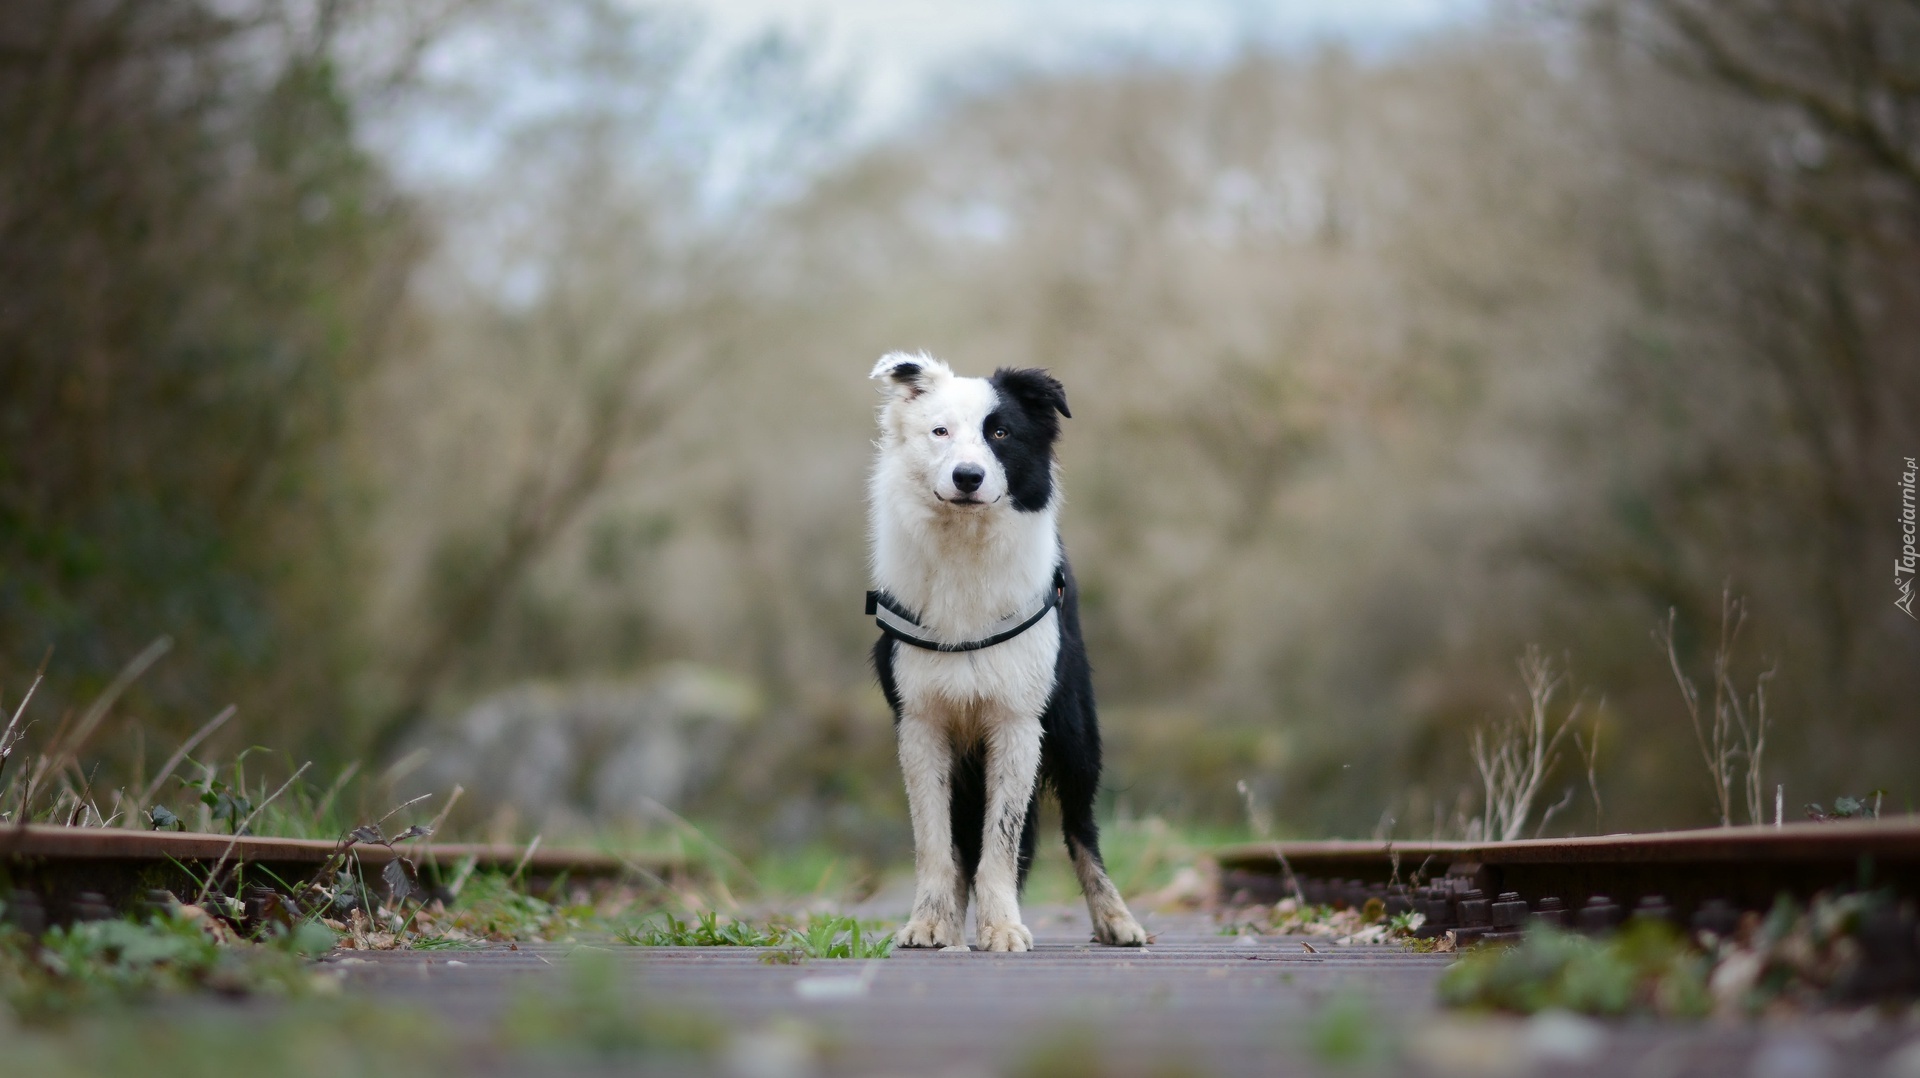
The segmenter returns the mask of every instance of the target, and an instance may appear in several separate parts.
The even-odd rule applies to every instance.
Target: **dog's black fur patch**
[[[1053,448],[1060,432],[1059,416],[1070,417],[1063,386],[1042,369],[998,368],[989,381],[1001,403],[983,422],[982,434],[1006,474],[1012,506],[1022,512],[1038,512],[1050,504],[1053,490]],[[1008,434],[1002,438],[994,437],[995,429],[1004,429]]]
[[[1063,835],[1071,855],[1082,848],[1097,862],[1101,861],[1094,810],[1101,771],[1101,746],[1089,663],[1078,615],[1077,582],[1063,556],[1065,592],[1056,617],[1061,638],[1053,691],[1041,717],[1042,735],[1038,782],[1027,812],[1020,843],[1017,879],[1023,888],[1035,852],[1038,799],[1042,788],[1052,789],[1061,807]],[[964,879],[970,888],[980,859],[986,810],[985,750],[980,744],[955,745],[954,771],[950,777],[950,821],[957,859]],[[883,634],[872,652],[877,675],[897,726],[902,717],[902,703],[892,669],[899,642]]]
[[[904,361],[895,364],[888,371],[889,379],[907,388],[908,400],[916,397],[925,390],[920,383],[924,368],[918,363]]]

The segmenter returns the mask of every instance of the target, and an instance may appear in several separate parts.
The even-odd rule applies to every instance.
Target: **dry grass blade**
[[[149,668],[172,648],[171,637],[162,636],[156,639],[131,660],[85,711],[78,722],[70,726],[65,717],[46,751],[41,755],[22,795],[19,811],[19,822],[23,827],[30,817],[33,799],[41,782],[49,775],[62,772],[97,728],[118,698]]]
[[[313,816],[316,823],[323,821],[340,793],[361,767],[361,761],[355,760],[347,765],[328,788],[314,808]]]
[[[1304,908],[1307,904],[1303,889],[1279,843],[1271,839],[1271,823],[1268,815],[1259,810],[1254,791],[1244,779],[1236,782],[1236,790],[1240,794],[1250,827],[1258,837],[1270,843],[1272,851],[1297,902]]]
[[[24,732],[19,730],[19,725],[27,707],[44,679],[45,659],[21,702],[14,712],[4,731],[0,733],[0,777],[4,776],[6,766],[16,745],[24,736]],[[0,795],[4,794],[5,787],[0,785]],[[25,814],[23,805],[23,820]]]
[[[536,833],[509,877],[513,881],[518,881],[523,871],[542,842],[542,836]]]
[[[451,791],[448,798],[436,816],[427,827],[427,834],[438,833],[453,809],[465,792],[463,786],[456,784]],[[427,856],[428,863],[437,867],[437,861],[430,847]]]
[[[27,707],[44,679],[44,673],[37,673],[25,695],[13,714],[4,732],[0,732],[0,768],[3,768],[15,745],[24,734],[18,731],[19,724]]]
[[[229,704],[188,738],[168,759],[141,793],[137,801],[131,808],[137,810],[151,803],[164,783],[191,752],[228,721],[237,713],[237,706]]]
[[[463,786],[456,784],[451,791],[448,799],[434,819],[427,826],[428,833],[436,833],[440,830],[446,819],[465,792]]]
[[[385,821],[401,811],[433,796],[430,792],[415,797],[396,806],[377,820],[374,826],[377,834],[379,828]]]
[[[74,727],[61,751],[69,757],[87,742],[119,697],[148,669],[172,648],[171,637],[162,636],[156,639],[130,661],[88,708]],[[63,765],[65,761],[61,760],[55,766]]]
[[[637,799],[646,810],[666,820],[677,828],[689,834],[702,844],[702,848],[709,850],[731,865],[755,889],[760,888],[759,880],[745,862],[724,847],[705,832],[657,800],[642,796]]]

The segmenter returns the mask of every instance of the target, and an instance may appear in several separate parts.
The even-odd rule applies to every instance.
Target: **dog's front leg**
[[[980,861],[974,889],[978,904],[977,935],[981,949],[991,951],[1028,951],[1032,945],[1032,932],[1021,922],[1018,900],[1018,862],[1020,838],[1036,780],[1040,759],[1041,729],[1037,716],[1001,723],[987,737],[987,803]]]
[[[916,887],[913,911],[907,924],[895,934],[896,944],[903,947],[942,947],[964,945],[964,890],[960,877],[952,838],[950,814],[952,747],[948,731],[923,718],[909,715],[898,724],[898,749],[908,799],[915,844]]]

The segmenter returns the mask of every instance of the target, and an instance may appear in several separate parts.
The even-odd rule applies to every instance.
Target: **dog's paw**
[[[904,948],[936,948],[964,946],[963,933],[958,926],[949,922],[923,917],[914,917],[894,934],[895,945]]]
[[[1015,921],[1002,923],[980,925],[978,932],[978,944],[981,950],[1004,952],[1028,952],[1033,946],[1032,932],[1023,924]]]
[[[1149,940],[1145,930],[1125,909],[1093,918],[1094,942],[1114,946],[1144,946]]]

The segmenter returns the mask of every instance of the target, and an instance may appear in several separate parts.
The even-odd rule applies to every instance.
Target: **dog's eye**
[[[932,434],[936,437],[946,437],[949,433],[949,429],[944,426],[938,426],[933,429]]]
[[[1004,439],[1009,436],[1009,431],[1003,427],[995,427],[991,433],[993,438],[998,439]]]

